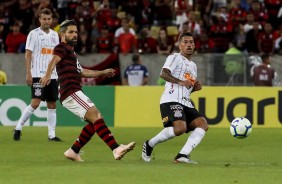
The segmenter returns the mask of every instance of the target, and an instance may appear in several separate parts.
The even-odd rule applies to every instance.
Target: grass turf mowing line
[[[206,183],[210,184],[217,183],[271,183],[269,184],[281,183],[282,163],[281,164],[282,143],[281,139],[282,135],[282,129],[268,129],[262,128],[254,129],[249,138],[240,140],[232,137],[229,132],[229,128],[210,128],[202,142],[191,154],[191,158],[199,163],[198,165],[177,164],[173,163],[173,159],[177,153],[182,147],[187,139],[188,135],[184,135],[163,143],[154,148],[154,153],[155,159],[150,163],[146,163],[141,160],[142,145],[145,140],[152,137],[162,129],[160,128],[111,128],[112,132],[119,143],[127,143],[131,141],[136,141],[136,148],[120,161],[114,160],[111,150],[95,135],[89,143],[82,149],[85,153],[81,156],[86,162],[80,163],[70,161],[64,158],[63,153],[72,145],[82,128],[83,127],[57,127],[56,133],[58,137],[62,138],[65,142],[49,142],[47,139],[47,127],[24,127],[22,132],[23,136],[21,141],[17,142],[13,140],[12,133],[13,127],[0,127],[0,149],[1,153],[0,162],[0,183],[15,184],[45,183],[60,184],[85,183],[127,183],[142,184],[161,183],[165,184],[196,183]]]

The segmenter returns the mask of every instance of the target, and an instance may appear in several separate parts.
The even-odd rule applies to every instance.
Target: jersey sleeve
[[[164,65],[163,68],[166,68],[170,70],[171,72],[176,68],[177,64],[177,55],[175,54],[171,54],[173,55],[169,55],[166,60]]]
[[[35,46],[36,38],[35,39],[36,36],[34,32],[33,31],[29,33],[27,39],[26,44],[26,48],[24,49],[29,49],[27,50],[33,51]]]

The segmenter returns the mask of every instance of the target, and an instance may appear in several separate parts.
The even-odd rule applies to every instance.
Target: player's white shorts
[[[63,106],[76,115],[82,119],[84,119],[85,115],[89,108],[95,105],[82,91],[77,91],[65,99],[62,103]]]

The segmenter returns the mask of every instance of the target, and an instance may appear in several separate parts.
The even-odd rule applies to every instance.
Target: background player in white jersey
[[[45,74],[49,63],[52,57],[53,50],[55,46],[59,44],[59,40],[58,33],[50,29],[51,24],[53,15],[50,9],[44,8],[41,12],[39,16],[40,27],[35,29],[30,32],[27,38],[26,47],[25,57],[26,65],[26,81],[29,86],[31,86],[32,96],[31,102],[29,106],[24,110],[14,131],[14,135],[13,137],[16,141],[20,140],[22,128],[25,123],[31,116],[33,112],[37,109],[40,104],[42,100],[47,102],[47,112],[48,134],[48,141],[61,141],[61,139],[55,136],[56,118],[56,100],[58,100],[58,95],[57,74],[55,71],[52,73],[52,77],[51,84],[45,87],[42,87],[39,81],[41,77]]]
[[[191,93],[202,89],[202,85],[197,79],[197,68],[195,63],[191,59],[195,46],[194,40],[191,33],[183,33],[179,38],[179,45],[180,53],[175,53],[168,56],[162,69],[161,76],[165,81],[166,79],[165,89],[161,97],[160,104],[160,108],[164,129],[154,137],[146,141],[143,145],[142,157],[144,161],[149,162],[152,160],[151,156],[153,149],[157,144],[191,131],[187,141],[174,160],[175,162],[190,163],[194,164],[198,163],[189,158],[191,152],[201,141],[208,129],[208,125],[206,119],[195,109],[190,100],[190,95]]]

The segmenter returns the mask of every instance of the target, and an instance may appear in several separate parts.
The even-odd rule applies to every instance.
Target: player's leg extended
[[[94,106],[92,106],[87,112],[85,115],[85,119],[90,122],[93,122],[93,124],[95,131],[100,138],[104,141],[113,152],[114,156],[116,160],[120,160],[125,154],[133,149],[135,145],[135,142],[132,142],[127,145],[119,145],[111,132],[104,121],[104,120],[101,115],[101,114],[98,109]]]
[[[208,129],[208,125],[204,117],[198,117],[192,121],[188,128],[193,130],[189,136],[187,141],[181,150],[178,154],[175,159],[176,162],[195,163],[197,163],[196,162],[189,159],[189,155],[196,146],[200,143],[203,138],[205,134]]]
[[[26,107],[21,116],[15,128],[13,136],[14,140],[18,141],[19,139],[20,141],[21,132],[23,127],[26,122],[31,116],[33,113],[38,107],[41,101],[41,99],[35,98],[33,98],[30,105]]]

